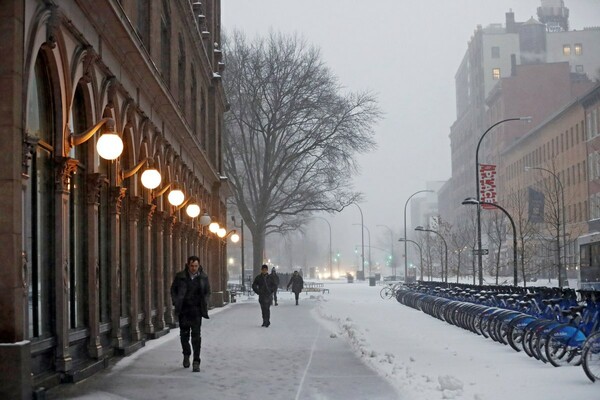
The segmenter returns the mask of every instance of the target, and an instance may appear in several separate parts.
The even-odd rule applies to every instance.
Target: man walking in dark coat
[[[298,305],[299,295],[300,293],[303,289],[303,280],[302,276],[297,272],[299,271],[294,271],[290,280],[287,285],[287,289],[288,291],[291,285],[292,287],[292,292],[294,292],[295,296],[296,305]]]
[[[190,356],[193,348],[193,372],[200,372],[201,328],[202,318],[209,318],[208,313],[208,300],[211,293],[208,277],[203,271],[199,258],[196,256],[190,256],[187,261],[185,270],[177,273],[171,286],[171,296],[173,304],[175,307],[175,312],[179,319],[180,331],[180,338],[183,354],[183,368],[189,368],[190,364]],[[190,335],[191,339],[192,349],[190,347]]]
[[[272,301],[272,296],[275,289],[275,285],[269,272],[267,265],[261,265],[261,273],[255,277],[252,287],[253,291],[257,294],[262,313],[263,322],[262,327],[269,327],[270,323],[270,308]]]

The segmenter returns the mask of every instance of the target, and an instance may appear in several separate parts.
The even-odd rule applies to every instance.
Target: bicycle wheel
[[[381,298],[384,299],[391,299],[394,293],[393,289],[389,286],[387,285],[381,289],[380,294]]]
[[[582,358],[582,365],[585,373],[588,378],[593,382],[600,380],[600,332],[596,332],[587,338],[583,347]]]

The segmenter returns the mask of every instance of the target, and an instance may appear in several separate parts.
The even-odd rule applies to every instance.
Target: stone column
[[[154,212],[154,223],[156,239],[155,241],[156,245],[156,259],[154,263],[155,267],[153,277],[156,290],[155,292],[156,298],[156,315],[155,326],[158,332],[166,329],[165,317],[165,286],[164,282],[165,278],[164,247],[164,225],[165,212]]]
[[[106,179],[104,175],[96,173],[86,175],[86,186],[87,190],[86,207],[86,233],[88,245],[87,248],[87,274],[88,272],[87,287],[88,305],[87,309],[88,315],[88,327],[90,335],[88,345],[89,355],[93,358],[99,359],[103,354],[103,349],[100,337],[100,318],[99,273],[99,259],[98,214],[100,194],[102,185]]]
[[[172,249],[173,253],[173,269],[175,272],[180,271],[184,268],[185,259],[182,262],[181,253],[182,255],[181,248],[181,240],[183,225],[181,222],[174,222],[173,233]]]
[[[121,256],[120,218],[122,203],[126,193],[126,188],[120,187],[111,187],[109,192],[110,232],[111,241],[110,244],[110,288],[111,310],[111,339],[113,347],[122,350],[124,345],[120,324],[121,316],[121,266]],[[124,248],[123,251],[128,251]]]
[[[70,240],[69,229],[70,225],[69,210],[69,186],[72,173],[76,170],[78,161],[68,157],[56,157],[55,180],[55,233],[54,237],[55,243],[54,275],[55,283],[55,319],[56,349],[55,362],[57,371],[66,372],[72,369],[72,360],[69,350],[69,311],[68,307],[69,295],[69,244]]]
[[[125,267],[128,269],[130,280],[130,321],[132,341],[137,342],[143,340],[143,335],[139,325],[139,313],[140,307],[138,298],[139,284],[139,276],[138,265],[140,261],[138,258],[138,226],[143,200],[139,197],[129,198],[129,211],[128,216],[129,230],[128,247],[127,249],[129,257],[129,265]]]
[[[144,323],[144,332],[151,337],[154,333],[154,325],[152,319],[152,301],[153,291],[152,278],[154,273],[152,255],[152,219],[157,205],[152,204],[143,204],[141,216],[143,225],[142,238],[143,245],[142,258],[138,264],[138,275],[143,275],[143,281],[146,289],[144,295],[142,308],[145,314]],[[143,274],[139,271],[143,268]]]
[[[170,297],[170,287],[174,277],[174,273],[176,270],[173,260],[174,259],[173,252],[173,233],[176,220],[173,216],[166,216],[164,219],[164,259],[166,260],[166,264],[164,267],[164,287],[166,295],[165,320],[166,324],[171,327],[175,327],[177,323],[177,316],[174,315],[174,311]]]

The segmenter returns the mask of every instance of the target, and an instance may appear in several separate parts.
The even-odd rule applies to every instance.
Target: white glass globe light
[[[227,232],[225,228],[221,228],[217,231],[217,235],[221,238],[223,238],[226,234]]]
[[[211,222],[209,226],[209,231],[213,233],[217,233],[217,232],[220,228],[219,224],[216,222]]]
[[[236,243],[240,240],[240,236],[236,233],[234,233],[231,237],[231,241],[234,243]]]
[[[142,173],[141,178],[142,185],[148,189],[153,189],[157,188],[160,184],[162,179],[160,173],[157,169],[152,168],[146,170]]]
[[[211,219],[209,215],[205,213],[205,214],[200,217],[199,221],[200,225],[205,226],[209,225],[211,223]]]
[[[98,139],[96,146],[98,154],[104,159],[109,160],[114,160],[118,158],[121,154],[123,150],[123,142],[119,135],[115,133],[106,133],[101,135]]]
[[[197,217],[200,213],[200,207],[196,204],[189,204],[186,208],[186,212],[189,217],[193,218]]]
[[[185,197],[182,191],[178,189],[171,190],[168,196],[168,201],[174,206],[178,206],[182,204],[184,200]]]

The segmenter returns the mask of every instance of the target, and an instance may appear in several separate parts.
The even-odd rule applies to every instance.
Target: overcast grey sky
[[[518,22],[536,16],[539,0],[239,0],[222,0],[222,23],[225,30],[240,29],[250,36],[266,34],[270,30],[300,34],[309,42],[320,48],[323,59],[344,86],[353,91],[370,90],[377,94],[384,118],[376,128],[377,150],[359,157],[362,173],[353,180],[355,189],[365,194],[366,201],[361,204],[365,222],[371,233],[372,246],[389,246],[389,231],[376,225],[385,224],[391,228],[397,238],[402,237],[404,203],[412,193],[425,188],[425,181],[447,180],[451,174],[449,131],[456,117],[455,104],[454,75],[467,48],[467,44],[477,26],[505,22],[505,13],[512,9]],[[360,228],[351,224],[361,222],[358,209],[352,206],[335,216],[324,216],[332,223],[334,252],[339,248],[343,256],[353,252],[354,245],[360,242]],[[570,11],[570,29],[581,29],[587,26],[600,26],[600,0],[564,0]],[[345,257],[345,262],[356,262],[353,258]],[[373,258],[379,254],[373,249]]]

